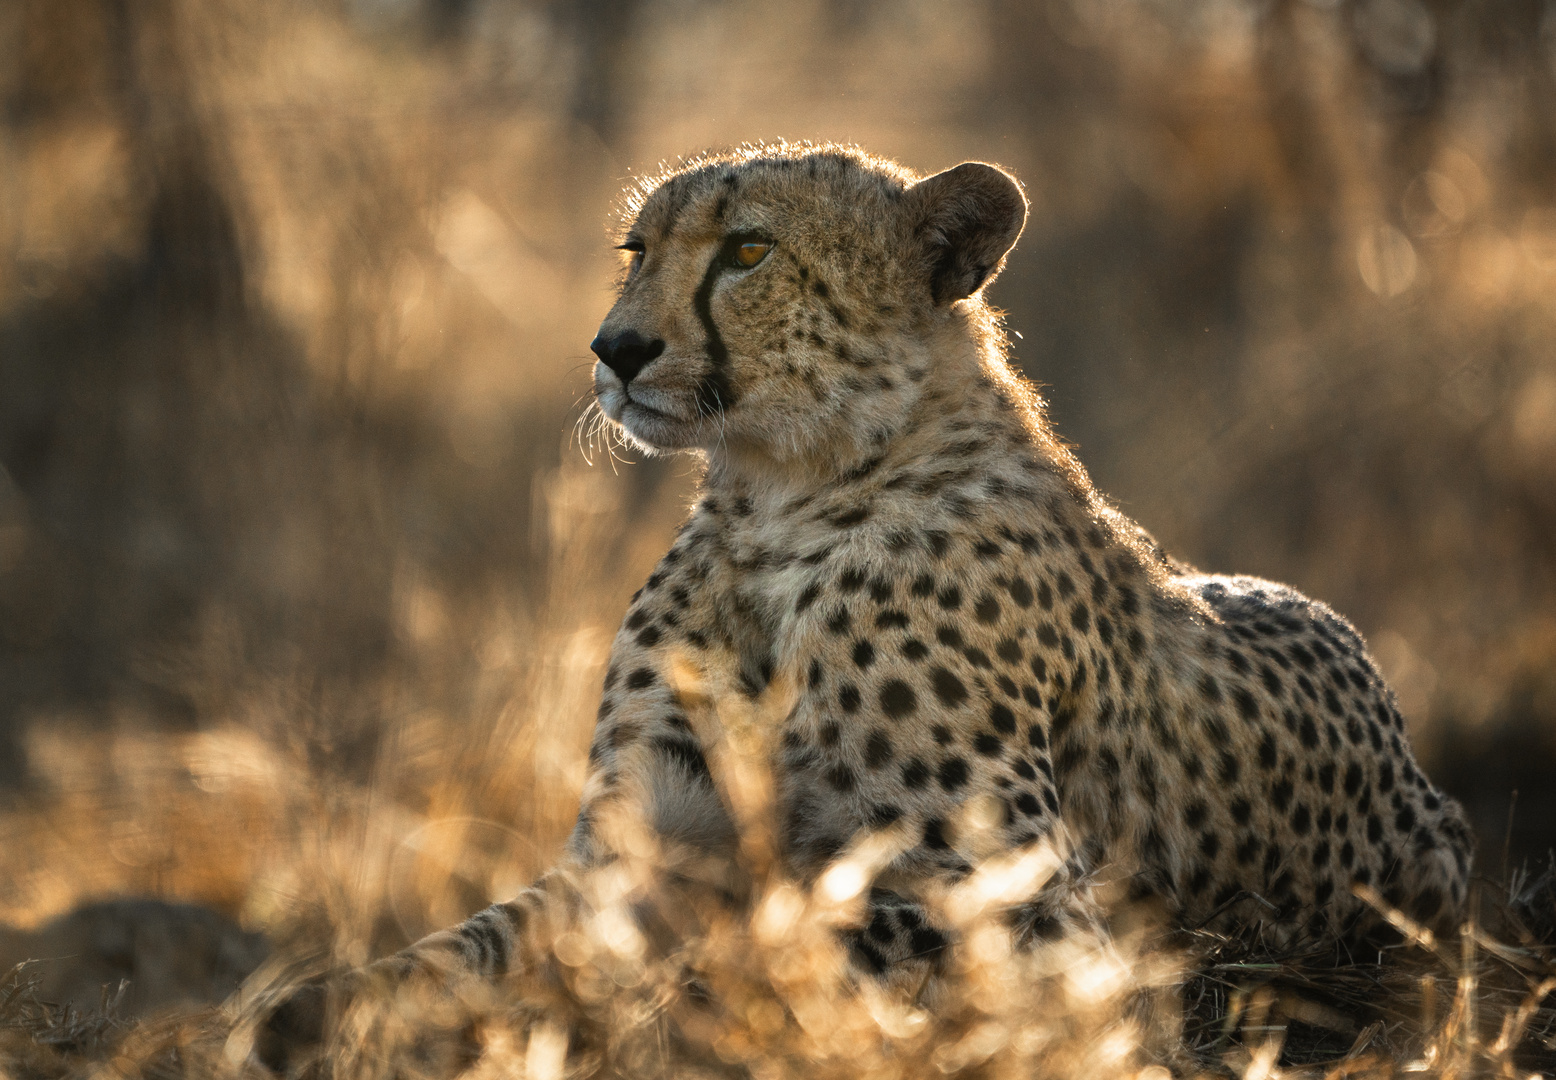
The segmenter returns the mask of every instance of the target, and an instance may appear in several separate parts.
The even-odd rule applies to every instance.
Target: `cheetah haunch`
[[[1010,369],[997,316],[980,297],[1024,227],[1027,203],[1017,181],[995,167],[971,162],[927,178],[852,148],[774,146],[707,156],[643,188],[629,205],[622,291],[593,344],[597,403],[628,439],[649,451],[692,450],[707,461],[700,498],[671,548],[632,603],[612,648],[583,803],[568,858],[576,866],[611,858],[595,831],[610,803],[632,805],[665,838],[714,848],[733,834],[672,667],[686,662],[754,699],[777,677],[797,690],[771,741],[783,856],[792,874],[809,880],[864,831],[895,828],[912,839],[889,869],[896,887],[872,892],[875,915],[850,944],[857,964],[878,974],[934,956],[947,939],[910,894],[913,881],[954,880],[972,868],[955,824],[969,799],[995,799],[999,845],[1009,850],[1062,836],[1076,856],[1016,917],[1037,938],[1086,913],[1085,871],[1102,863],[1163,903],[1178,925],[1258,920],[1277,935],[1334,938],[1366,931],[1375,916],[1352,889],[1363,884],[1426,925],[1450,923],[1465,898],[1472,842],[1461,813],[1415,766],[1395,700],[1352,627],[1324,605],[1265,580],[1193,574],[1165,558],[1145,532],[1107,504],[1049,426],[1035,390]],[[524,926],[545,905],[555,877],[414,947],[399,963],[436,953],[479,972],[525,964]]]

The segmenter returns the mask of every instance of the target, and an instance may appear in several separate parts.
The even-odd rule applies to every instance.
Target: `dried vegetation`
[[[516,889],[550,864],[572,820],[609,635],[664,546],[693,480],[686,462],[618,464],[588,416],[592,468],[567,439],[587,386],[585,343],[611,298],[601,219],[627,175],[714,144],[773,137],[851,140],[928,170],[979,157],[1014,168],[1033,196],[1032,224],[994,293],[1020,338],[1016,352],[1103,489],[1188,561],[1290,581],[1356,619],[1398,689],[1426,768],[1469,806],[1484,856],[1474,929],[1428,945],[1413,930],[1375,956],[1272,951],[1253,939],[1156,935],[1146,913],[1120,912],[1117,947],[1012,948],[989,908],[1041,880],[1041,863],[999,866],[939,900],[963,941],[931,1001],[847,983],[833,933],[854,911],[871,850],[804,890],[770,860],[749,718],[731,717],[720,773],[747,828],[736,865],[700,867],[621,826],[622,867],[577,884],[581,906],[552,926],[551,962],[512,985],[347,1009],[326,1060],[336,1075],[1017,1076],[1520,1076],[1553,1067],[1553,891],[1544,853],[1556,843],[1556,367],[1555,14],[1538,0],[1296,0],[667,3],[656,0],[354,0],[350,3],[22,0],[1,7],[0,250],[0,916],[0,966],[39,957],[0,980],[0,1072],[20,1076],[240,1076],[262,1006],[299,978],[362,963]],[[174,909],[80,909],[84,901],[131,895],[191,902],[235,920],[194,931]],[[223,1006],[210,1003],[254,964],[237,924],[268,936],[271,956]]]

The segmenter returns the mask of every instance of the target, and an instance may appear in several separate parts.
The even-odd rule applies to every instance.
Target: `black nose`
[[[602,334],[592,341],[590,347],[600,360],[617,374],[624,384],[630,381],[649,363],[661,354],[666,346],[662,339],[648,340],[634,330],[628,330],[608,339]]]

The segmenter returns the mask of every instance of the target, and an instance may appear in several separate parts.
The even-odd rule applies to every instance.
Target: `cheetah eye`
[[[616,250],[625,251],[635,256],[639,256],[643,255],[646,249],[642,241],[635,239],[628,239],[621,244],[616,246]]]
[[[770,240],[749,234],[736,234],[725,241],[724,253],[728,263],[737,268],[746,269],[754,267],[762,261],[774,245]]]
[[[764,242],[754,241],[747,241],[736,248],[735,259],[738,264],[745,267],[755,266],[764,258],[770,249],[771,245]]]

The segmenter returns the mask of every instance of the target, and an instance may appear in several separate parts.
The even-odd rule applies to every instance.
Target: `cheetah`
[[[1462,812],[1416,766],[1395,699],[1354,628],[1323,604],[1267,580],[1203,575],[1167,558],[1146,532],[1106,502],[1048,422],[1038,393],[1011,368],[999,316],[982,297],[1026,224],[1027,200],[1016,179],[976,161],[926,177],[850,146],[777,145],[706,155],[631,194],[619,246],[625,262],[619,296],[592,343],[596,402],[624,438],[651,453],[691,451],[706,463],[697,501],[669,550],[632,601],[613,643],[569,865],[586,866],[611,858],[595,825],[610,804],[630,803],[662,835],[692,846],[727,846],[734,830],[672,667],[686,661],[754,700],[782,677],[796,689],[771,738],[782,857],[794,876],[810,881],[863,833],[896,828],[910,839],[890,867],[893,882],[954,881],[973,870],[956,825],[969,799],[993,799],[1000,848],[1012,851],[1063,835],[1073,853],[1065,868],[1013,917],[1037,940],[1087,916],[1086,875],[1103,863],[1123,872],[1134,896],[1156,898],[1178,927],[1255,921],[1282,935],[1337,939],[1366,931],[1376,916],[1352,888],[1361,884],[1426,926],[1451,925],[1465,899],[1473,843]],[[500,973],[526,961],[523,929],[553,887],[548,880],[410,949],[398,963],[437,952],[476,972]],[[870,900],[881,913],[848,942],[858,967],[875,974],[938,954],[949,939],[906,889],[876,888]]]

